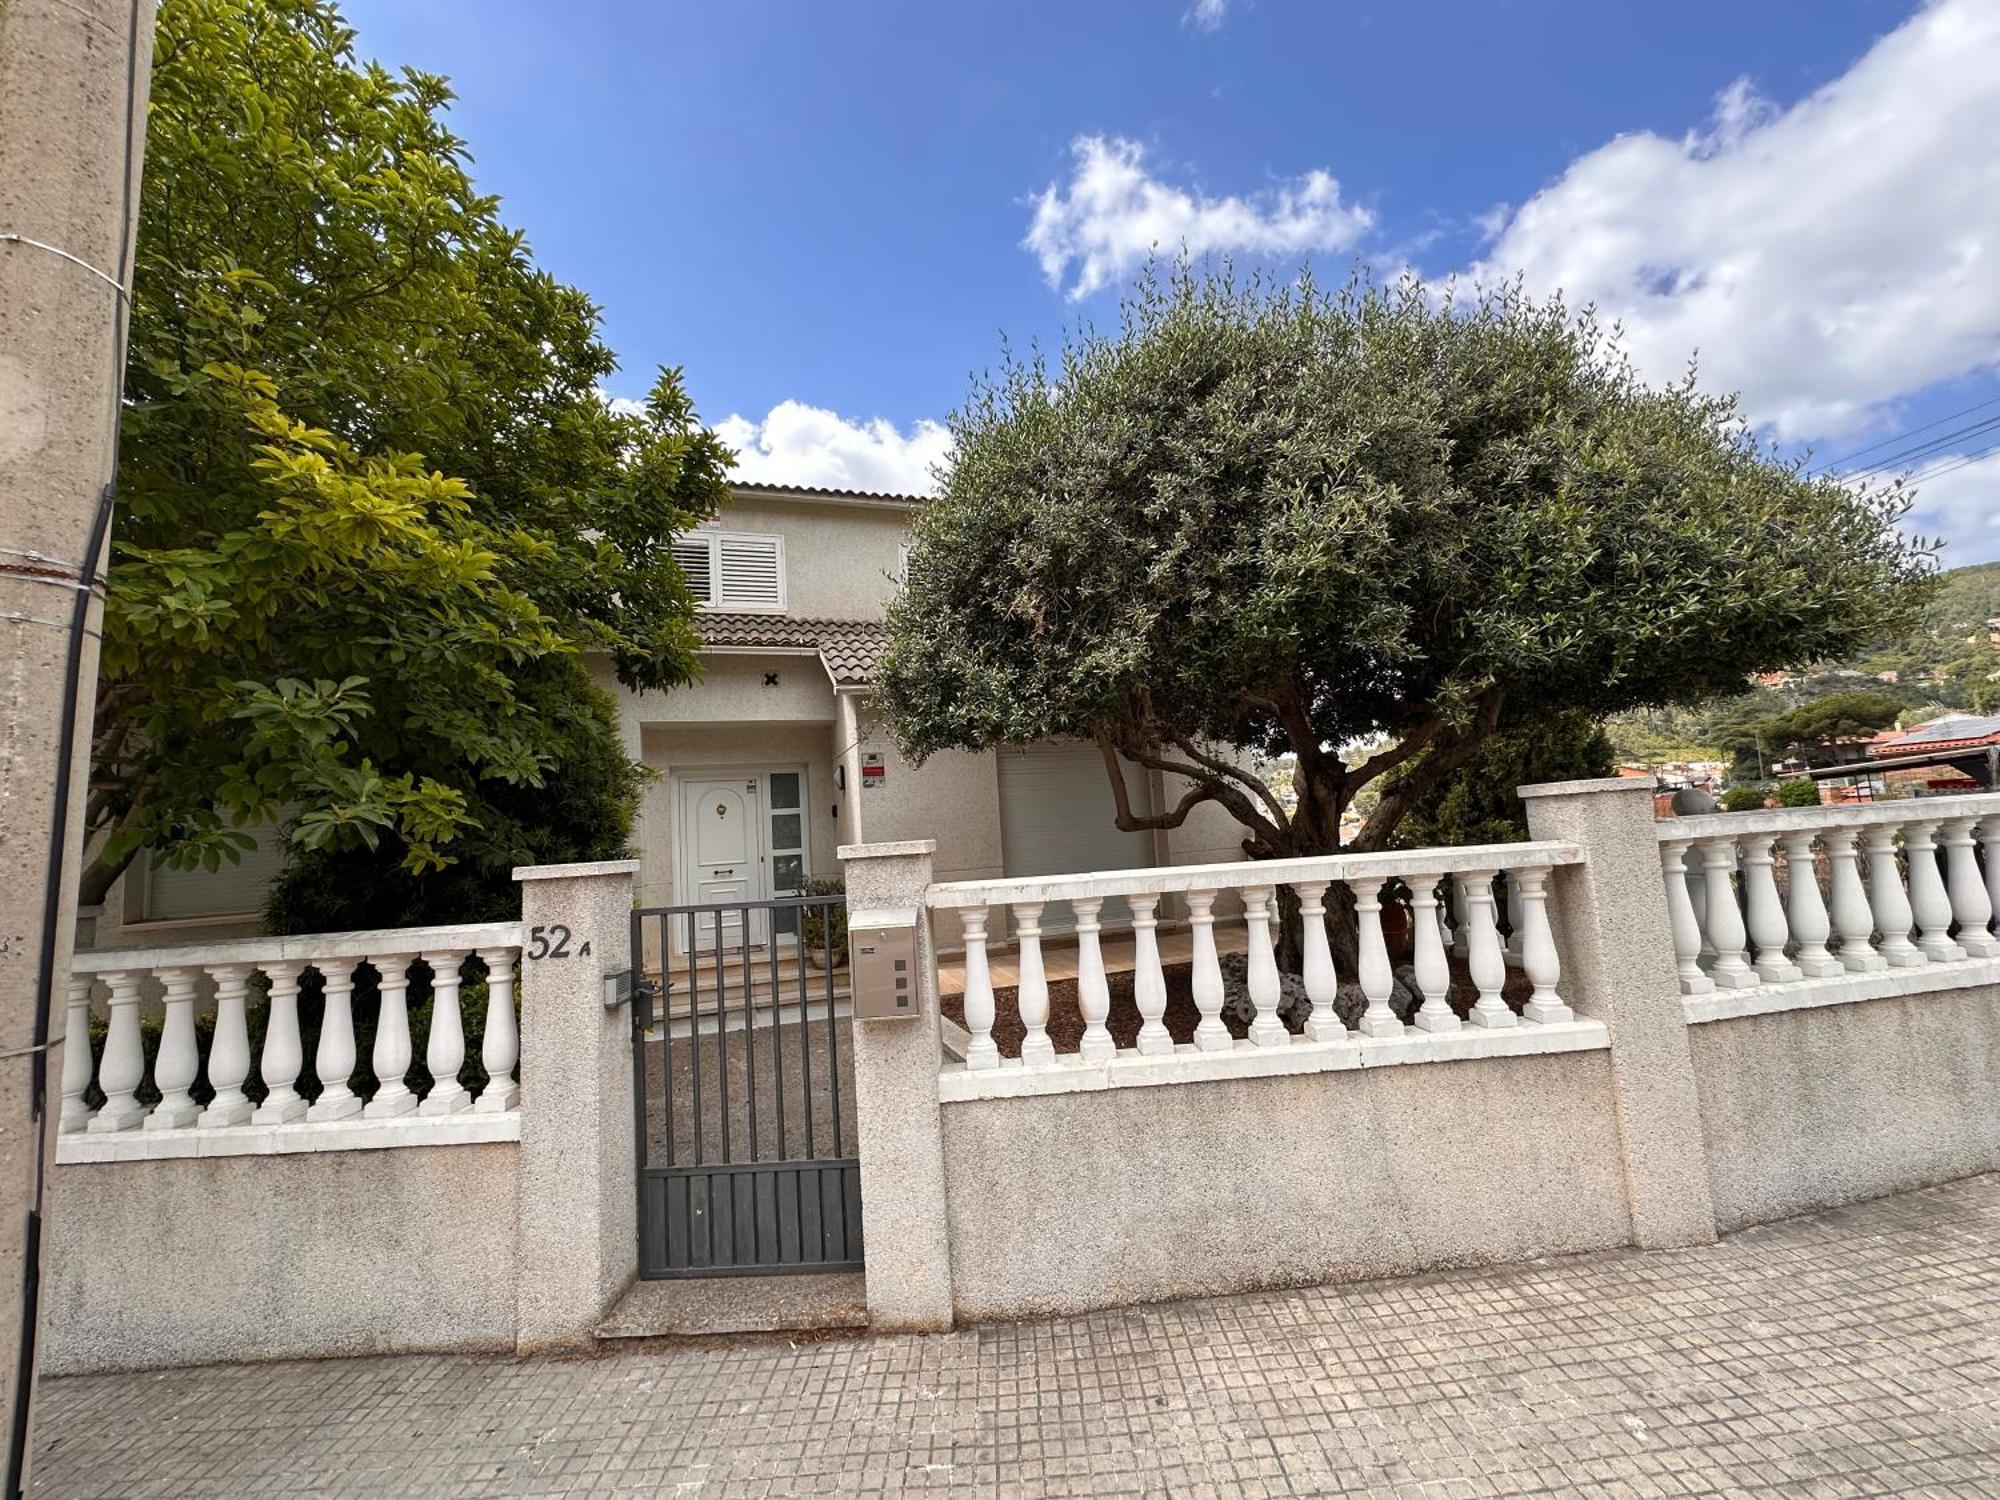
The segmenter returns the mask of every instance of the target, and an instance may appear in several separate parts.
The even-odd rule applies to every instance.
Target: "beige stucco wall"
[[[2000,1168],[2000,986],[1989,985],[1702,1023],[1690,1030],[1716,1219],[1725,1230]]]
[[[896,591],[901,567],[900,549],[909,533],[913,514],[907,509],[737,498],[718,517],[719,530],[777,534],[784,538],[789,614],[803,618],[851,620],[879,618]]]
[[[1142,1301],[1375,1276],[1620,1245],[1631,1236],[1604,1053],[1591,1052],[945,1104],[943,1138],[955,1307],[967,1319],[1037,1316]]]
[[[484,1144],[63,1165],[53,1174],[44,1263],[42,1367],[49,1374],[228,1361],[425,1350],[510,1350],[515,1346],[517,1145]]]
[[[879,843],[915,839],[935,840],[934,879],[942,881],[996,877],[1003,874],[997,765],[993,755],[948,751],[933,755],[921,767],[911,765],[900,755],[889,732],[868,712],[865,702],[858,708],[858,753],[881,753],[886,775],[882,785],[860,791],[859,822],[861,841]]]

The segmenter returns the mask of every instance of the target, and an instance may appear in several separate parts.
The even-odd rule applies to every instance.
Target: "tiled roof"
[[[1885,739],[1878,738],[1874,743],[1874,753],[1891,753],[1925,745],[1957,744],[1963,742],[1982,743],[2000,736],[2000,716],[1952,715]]]
[[[928,497],[890,491],[861,490],[849,488],[759,482],[752,480],[732,481],[731,489],[736,491],[859,500],[888,501],[916,505],[925,504]]]
[[[697,624],[706,644],[714,647],[816,649],[836,684],[846,686],[869,683],[886,645],[886,632],[881,622],[812,620],[773,615],[713,613],[700,615]]]

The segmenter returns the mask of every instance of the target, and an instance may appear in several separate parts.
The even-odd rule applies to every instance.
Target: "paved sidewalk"
[[[36,1496],[495,1495],[1157,1495],[1222,1497],[1359,1493],[1436,1497],[1522,1495],[2000,1495],[2000,1176],[1989,1176],[1744,1233],[1710,1249],[1665,1253],[1618,1252],[1377,1283],[1158,1306],[948,1335],[642,1351],[569,1362],[397,1357],[67,1379],[46,1386]]]

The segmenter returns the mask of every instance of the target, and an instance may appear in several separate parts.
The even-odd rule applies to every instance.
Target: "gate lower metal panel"
[[[633,1034],[639,1273],[645,1279],[853,1269],[863,1265],[859,1165],[855,1154],[845,1025],[844,898],[833,896],[634,911],[632,952],[646,979],[634,988]],[[753,947],[744,937],[762,933],[771,940]]]
[[[652,1278],[846,1269],[861,1266],[859,1163],[852,1159],[646,1171],[640,1189],[642,1275]]]

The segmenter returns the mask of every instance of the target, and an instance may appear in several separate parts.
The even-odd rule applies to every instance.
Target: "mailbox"
[[[849,943],[854,1017],[860,1021],[912,1017],[921,1013],[918,966],[917,913],[915,908],[856,913],[850,916]]]

